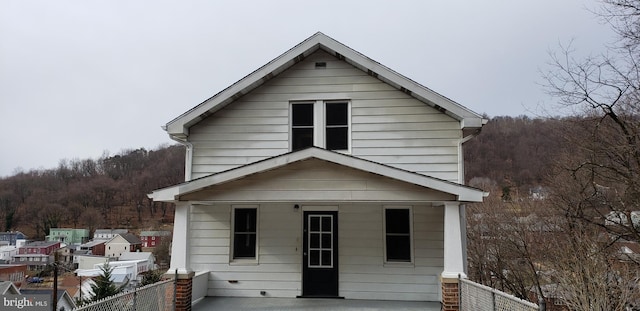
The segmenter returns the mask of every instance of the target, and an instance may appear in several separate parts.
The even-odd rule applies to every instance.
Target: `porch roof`
[[[329,162],[349,168],[366,172],[389,178],[410,184],[419,186],[451,195],[461,202],[480,202],[488,194],[479,189],[420,174],[351,156],[315,147],[306,149],[277,156],[229,170],[221,172],[173,186],[153,191],[147,195],[155,201],[173,202],[180,201],[182,196],[194,193],[210,187],[234,181],[248,176],[273,170],[297,162],[310,159],[317,159]]]

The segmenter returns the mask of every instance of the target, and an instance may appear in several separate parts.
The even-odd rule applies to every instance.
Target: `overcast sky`
[[[573,47],[585,55],[603,53],[605,44],[612,42],[612,32],[587,9],[597,9],[599,3],[591,0],[471,1],[346,1],[216,1],[104,0],[100,1],[0,0],[0,177],[12,175],[18,170],[56,168],[61,159],[96,159],[106,152],[112,155],[127,149],[143,148],[151,149],[172,142],[161,126],[268,62],[315,33],[320,31],[367,56],[479,113],[495,116],[537,115],[553,101],[541,89],[541,71],[548,69],[549,51],[573,40]]]

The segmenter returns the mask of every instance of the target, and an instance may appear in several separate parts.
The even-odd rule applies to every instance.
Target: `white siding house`
[[[114,258],[118,259],[123,253],[139,251],[141,247],[142,243],[137,237],[129,233],[121,234],[115,236],[106,242],[105,243],[105,256],[110,258]]]
[[[170,271],[177,270],[186,275],[194,271],[207,274],[207,296],[272,297],[343,297],[349,299],[366,299],[440,301],[442,284],[465,276],[462,209],[465,202],[481,202],[486,193],[463,185],[462,144],[476,134],[486,121],[481,116],[376,62],[321,33],[317,33],[236,83],[168,123],[165,128],[169,135],[187,147],[185,183],[154,191],[149,196],[156,201],[176,202],[176,210]]]

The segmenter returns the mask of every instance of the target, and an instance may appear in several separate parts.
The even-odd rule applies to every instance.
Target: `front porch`
[[[335,299],[282,298],[241,298],[219,297],[206,297],[193,305],[192,311],[217,310],[229,310],[242,311],[265,310],[327,310],[350,311],[360,310],[377,311],[388,310],[411,311],[437,311],[441,310],[441,304],[437,302],[395,301],[365,300]]]
[[[177,270],[180,278],[196,274],[193,284],[194,301],[201,297],[240,297],[261,299],[307,297],[343,297],[338,306],[347,301],[394,301],[404,306],[400,301],[430,301],[439,307],[442,297],[453,291],[443,284],[464,277],[460,211],[464,202],[480,202],[484,194],[481,190],[316,148],[304,150],[272,158],[156,191],[149,196],[156,200],[176,203],[171,264],[171,271]],[[294,309],[304,300],[295,300]]]

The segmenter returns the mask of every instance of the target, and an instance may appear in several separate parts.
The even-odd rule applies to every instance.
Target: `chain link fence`
[[[536,311],[541,310],[536,304],[526,301],[492,288],[464,279],[460,279],[460,311]]]
[[[74,311],[174,311],[174,298],[175,280],[166,280],[160,282],[141,287],[131,291],[118,294],[90,304],[75,308]]]

